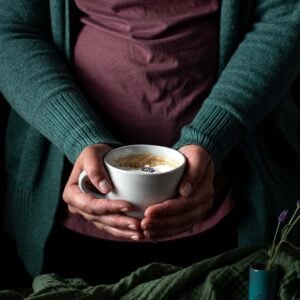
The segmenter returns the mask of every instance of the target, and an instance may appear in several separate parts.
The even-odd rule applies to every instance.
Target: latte
[[[121,157],[114,160],[112,164],[113,166],[121,169],[126,170],[132,171],[140,173],[161,173],[169,171],[178,167],[178,162],[172,159],[163,156],[159,156],[148,153],[143,153],[139,154],[132,154]]]

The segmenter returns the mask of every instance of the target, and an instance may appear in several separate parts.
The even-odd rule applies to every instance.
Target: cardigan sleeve
[[[300,60],[300,4],[299,0],[284,1],[280,0],[257,0],[255,5],[254,16],[251,28],[245,35],[221,73],[210,94],[205,101],[193,121],[182,129],[180,138],[174,147],[178,148],[187,144],[199,144],[210,152],[215,162],[219,166],[222,160],[231,149],[240,143],[245,136],[252,133],[258,125],[280,102],[299,72]],[[221,16],[224,23],[224,18],[229,16]]]
[[[18,0],[0,0],[0,91],[15,111],[31,125],[65,153],[69,160],[74,162],[82,149],[89,145],[97,143],[106,143],[118,145],[119,143],[104,126],[99,118],[92,110],[73,77],[71,70],[62,55],[54,46],[50,32],[49,1],[31,0],[26,1]]]

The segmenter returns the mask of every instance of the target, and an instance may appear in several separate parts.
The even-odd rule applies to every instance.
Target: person
[[[235,247],[264,243],[271,241],[278,211],[294,204],[300,193],[299,181],[300,177],[299,110],[289,90],[299,74],[300,59],[299,52],[300,5],[298,0],[282,1],[273,0],[239,1],[152,1],[132,0],[101,1],[63,0],[40,1],[0,0],[0,90],[11,108],[6,133],[6,161],[7,191],[5,207],[6,229],[15,240],[19,253],[32,277],[47,272],[56,272],[67,277],[79,276],[92,283],[112,283],[147,263],[159,262],[185,266]],[[87,193],[82,193],[78,186],[78,176],[83,169],[92,183],[102,194],[114,189],[102,162],[103,155],[117,146],[138,143],[163,145],[177,149],[186,156],[187,166],[175,197],[148,208],[142,221],[129,217],[125,213],[134,209],[126,200],[95,199]]]

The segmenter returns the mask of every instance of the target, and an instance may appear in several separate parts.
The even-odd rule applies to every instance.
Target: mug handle
[[[91,190],[87,187],[86,183],[89,179],[87,174],[86,171],[82,171],[79,176],[78,183],[79,187],[82,192],[88,193],[92,195],[96,198],[106,198],[106,194],[97,193]]]

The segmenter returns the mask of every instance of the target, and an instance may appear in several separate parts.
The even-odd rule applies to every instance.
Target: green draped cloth
[[[249,267],[253,262],[266,262],[266,249],[261,247],[247,247],[233,250],[206,260],[201,261],[185,268],[164,264],[156,263],[150,264],[138,269],[115,284],[90,286],[81,279],[63,278],[55,274],[46,274],[37,276],[33,282],[33,291],[25,299],[72,300],[78,299],[87,300],[135,299],[139,300],[148,299],[158,300],[163,299],[202,299],[206,300],[215,299],[233,299],[240,300],[247,299],[248,292]],[[279,269],[278,280],[278,299],[287,300],[300,300],[300,251],[289,247],[284,247],[279,252],[275,262]],[[24,299],[23,295],[11,290],[0,291],[0,299]]]

